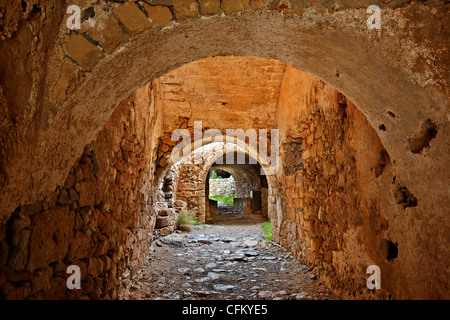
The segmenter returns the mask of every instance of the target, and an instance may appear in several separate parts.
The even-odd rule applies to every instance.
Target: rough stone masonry
[[[375,0],[371,1],[217,0],[119,1],[97,0],[75,0],[81,11],[81,30],[67,29],[69,1],[23,0],[0,4],[0,223],[0,299],[116,299],[118,284],[133,276],[145,262],[158,225],[167,233],[173,230],[176,196],[168,213],[160,204],[162,180],[173,166],[169,156],[176,143],[170,139],[172,131],[181,128],[193,131],[194,121],[202,121],[204,128],[216,128],[225,135],[227,129],[280,129],[280,170],[260,188],[275,240],[311,269],[341,299],[449,299],[449,233],[448,215],[449,101],[448,78],[449,4],[444,1]],[[204,188],[209,167],[190,178],[199,202],[186,203],[205,217],[209,211]],[[67,267],[74,264],[81,267],[82,290],[66,289]],[[379,265],[383,288],[371,291],[366,285],[368,265]],[[381,29],[367,28],[367,5],[380,6]],[[181,188],[184,182],[174,181],[173,187]],[[163,223],[165,211],[171,218]]]

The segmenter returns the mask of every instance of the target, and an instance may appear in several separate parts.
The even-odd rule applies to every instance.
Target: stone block
[[[136,4],[131,2],[127,2],[120,6],[115,12],[115,14],[120,22],[123,24],[128,33],[132,36],[136,35],[146,30],[150,29],[152,25],[146,16],[139,8]]]
[[[169,8],[164,6],[151,6],[147,4],[144,4],[144,8],[147,12],[148,13],[148,17],[151,19],[153,26],[160,27],[164,27],[168,26],[172,24],[173,17],[171,12]],[[167,149],[165,152],[168,151]]]
[[[170,224],[170,222],[168,218],[166,217],[158,217],[156,220],[156,227],[160,229],[160,228],[164,228],[169,226]]]
[[[73,261],[85,258],[90,256],[93,250],[92,249],[92,243],[91,239],[81,232],[77,232],[70,246],[68,253],[67,258],[69,261]]]
[[[200,14],[205,16],[214,15],[218,14],[220,9],[220,0],[199,0],[200,10]]]
[[[35,272],[34,276],[31,281],[31,294],[34,294],[42,290],[44,290],[50,287],[50,281],[52,277],[53,273],[53,272],[52,268],[48,267],[47,268],[43,268]]]
[[[288,220],[295,221],[295,212],[294,208],[291,207],[286,209],[286,219]]]
[[[80,181],[79,202],[79,207],[94,206],[99,205],[104,196],[105,188],[105,184],[100,181]]]
[[[84,74],[74,63],[64,62],[63,66],[62,66],[60,78],[54,87],[53,92],[55,95],[57,102],[60,103],[65,100],[67,96],[74,92],[77,87],[84,81]]]
[[[313,232],[315,231],[314,224],[314,220],[307,220],[306,222],[305,220],[304,226],[304,230],[308,231]]]
[[[72,241],[74,224],[74,215],[69,211],[69,207],[65,206],[58,206],[34,216],[32,220],[32,225],[29,249],[28,269],[31,270],[45,266],[52,262],[63,260],[68,251],[69,245]]]
[[[108,271],[111,270],[112,266],[113,266],[113,262],[112,261],[108,256],[105,255],[100,257],[103,260],[104,264],[104,271]]]
[[[104,268],[104,262],[99,258],[91,257],[93,258],[89,258],[87,264],[87,273],[95,278],[97,277],[103,272]]]
[[[169,216],[171,212],[170,209],[166,208],[162,209],[159,209],[157,213],[159,217],[160,216],[162,217],[165,216]]]
[[[302,154],[303,159],[306,160],[310,158],[311,156],[311,152],[309,150],[305,150]]]
[[[78,182],[83,180],[84,178],[84,174],[81,168],[80,167],[76,167],[74,174],[75,176],[75,181]],[[77,191],[79,191],[78,189]]]
[[[313,251],[318,252],[320,250],[322,242],[321,239],[322,238],[316,237],[310,239],[310,246]]]
[[[90,169],[90,165],[87,163],[81,163],[80,162],[79,167],[83,172],[84,181],[85,180],[87,180],[91,178],[92,177],[92,173]]]
[[[296,8],[288,9],[284,9],[283,12],[287,14],[292,14],[301,16],[303,14],[304,8],[303,10],[303,6],[300,2]],[[263,1],[265,0],[261,0]]]
[[[104,57],[104,53],[95,45],[89,41],[84,37],[79,34],[69,40],[66,46],[66,51],[67,55],[76,61],[81,68],[85,71],[91,71],[96,64]]]
[[[171,228],[167,227],[166,227],[164,228],[163,228],[159,230],[160,236],[166,236],[172,233],[172,232]]]
[[[7,294],[3,297],[7,300],[22,300],[27,297],[31,294],[31,286],[29,282],[23,282],[16,286],[11,286],[14,288]]]
[[[166,185],[165,184],[163,191],[165,192],[169,192],[174,191],[174,186],[170,184]]]
[[[107,237],[102,235],[99,235],[94,254],[95,256],[99,256],[107,254],[109,247],[109,242]]]
[[[266,4],[270,1],[268,0],[250,0],[250,5],[254,10],[261,9],[265,8]]]
[[[173,5],[175,17],[177,21],[183,20],[191,18],[199,18],[197,3],[195,0],[173,0]]]
[[[24,269],[26,265],[27,261],[28,250],[27,249],[23,250],[19,249],[16,248],[10,255],[8,265],[14,270],[19,271]],[[30,233],[27,229],[26,231],[22,231]]]
[[[246,10],[250,8],[250,4],[248,0],[223,0],[222,5],[222,9],[224,10],[225,14],[230,14],[237,13],[241,11]]]
[[[59,276],[57,276],[51,278],[49,287],[43,291],[43,298],[46,299],[50,300],[51,299],[55,299],[55,297],[59,297],[63,295],[67,290],[67,287],[66,280]],[[73,290],[72,293],[75,293],[81,291],[79,290]]]
[[[95,19],[92,23],[90,19],[82,24],[80,32],[85,34],[85,32],[103,48],[106,53],[110,54],[123,45],[128,42],[128,37],[123,31],[119,23],[116,18],[112,15],[105,13],[95,18]]]
[[[38,202],[31,205],[27,205],[22,207],[22,212],[23,214],[28,216],[32,216],[42,210],[43,206],[42,202]],[[1,234],[1,231],[0,233]],[[1,236],[0,237],[1,239]]]
[[[73,188],[69,188],[71,189],[67,189],[67,190],[69,197],[70,201],[77,201],[79,200],[79,196]]]
[[[64,189],[62,189],[59,194],[58,197],[58,204],[61,205],[67,205],[69,202],[69,196],[66,190]]]
[[[314,134],[311,134],[307,136],[306,141],[308,146],[311,146],[314,142]]]
[[[174,206],[177,207],[181,208],[185,208],[187,207],[187,203],[185,201],[181,200],[177,200],[174,202]]]

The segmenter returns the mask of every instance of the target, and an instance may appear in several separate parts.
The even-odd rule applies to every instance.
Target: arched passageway
[[[212,223],[216,216],[223,218],[229,217],[233,218],[233,214],[243,219],[248,214],[260,214],[268,219],[268,185],[266,176],[261,174],[262,167],[253,159],[253,164],[251,164],[250,157],[244,157],[240,163],[236,152],[232,162],[226,162],[226,155],[218,159],[211,167],[210,172],[219,172],[218,179],[210,179],[207,175],[205,193],[206,191],[206,198],[210,200],[206,216],[211,218]],[[223,202],[219,202],[222,196],[232,203]],[[223,173],[225,173],[225,177],[230,176],[228,179],[222,179]]]
[[[168,179],[173,186],[164,194],[160,192],[158,202],[173,196],[173,202],[180,201],[187,204],[185,210],[190,211],[198,221],[204,223],[217,214],[216,204],[209,197],[210,172],[214,168],[231,171],[236,178],[236,188],[232,197],[236,199],[237,206],[244,212],[256,212],[269,218],[269,211],[275,211],[274,206],[269,206],[268,197],[270,186],[269,182],[274,182],[274,176],[265,176],[263,167],[272,168],[270,163],[262,167],[255,158],[260,157],[248,144],[241,141],[244,145],[238,144],[213,142],[197,148],[174,164],[172,164],[172,159],[168,161],[166,167],[161,167],[155,179],[158,183],[160,190]],[[168,150],[162,158],[168,157],[172,153]],[[196,155],[200,155],[201,160],[196,163],[195,159]],[[252,199],[255,199],[255,205],[253,210]],[[263,191],[264,197],[260,196]]]
[[[168,18],[148,26],[153,9],[131,2],[88,6],[81,31],[66,32],[63,5],[44,4],[30,16],[33,6],[25,6],[23,16],[30,17],[35,28],[22,28],[15,33],[17,45],[6,39],[0,53],[8,64],[12,51],[19,52],[16,64],[23,62],[24,70],[15,78],[14,67],[4,66],[7,92],[1,92],[2,136],[0,228],[2,298],[64,297],[69,298],[114,298],[117,294],[114,284],[133,275],[146,258],[154,225],[163,222],[168,208],[155,206],[156,182],[164,178],[172,165],[170,154],[176,143],[170,139],[174,129],[185,129],[193,136],[197,119],[203,121],[202,133],[208,129],[279,129],[280,169],[268,177],[268,213],[276,240],[299,260],[313,268],[327,286],[344,298],[442,298],[448,295],[448,256],[446,223],[448,138],[447,105],[446,51],[433,47],[430,43],[446,43],[444,28],[447,10],[432,2],[421,6],[400,2],[397,7],[383,6],[385,33],[366,29],[365,9],[351,4],[338,11],[312,8],[271,8],[265,4],[231,8],[222,3],[223,16],[208,12],[208,20],[186,15],[169,10]],[[80,265],[85,276],[83,291],[67,291],[62,271],[70,264]],[[381,291],[370,291],[365,287],[366,267],[372,264],[380,265],[384,283]],[[54,30],[35,43],[27,32],[35,32],[45,19]],[[28,101],[11,94],[21,81]],[[215,93],[194,100],[197,88]],[[141,17],[140,24],[130,23],[129,12]],[[217,90],[210,90],[218,79],[226,79]],[[195,82],[193,75],[203,80],[206,73],[211,81]],[[29,63],[39,63],[43,68],[36,72]],[[30,48],[37,48],[35,55],[23,54]],[[228,96],[226,88],[241,95]],[[22,14],[9,21],[21,22]]]

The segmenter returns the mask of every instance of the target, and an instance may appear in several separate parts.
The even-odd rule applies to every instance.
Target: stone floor
[[[133,300],[158,300],[162,299],[175,300],[202,300],[263,300],[267,299],[282,300],[311,300],[337,299],[307,268],[298,262],[285,250],[278,245],[265,239],[262,233],[261,224],[264,220],[260,215],[227,215],[217,219],[215,225],[194,226],[191,232],[175,233],[154,242],[153,253],[143,267],[132,280],[127,281],[120,294],[120,299]]]
[[[222,215],[233,214],[237,214],[239,213],[237,208],[234,206],[230,206],[220,202],[217,203],[217,204],[219,216]]]

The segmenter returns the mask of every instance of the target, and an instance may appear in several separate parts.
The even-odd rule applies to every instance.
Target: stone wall
[[[268,188],[266,187],[262,187],[261,190],[261,211],[264,216],[268,218],[268,214],[269,210],[268,205]]]
[[[435,141],[446,141],[446,107],[448,103],[447,50],[444,28],[449,8],[441,1],[430,0],[420,4],[407,1],[374,1],[382,7],[384,33],[366,28],[367,15],[363,4],[350,0],[338,5],[330,2],[293,2],[280,6],[270,1],[251,2],[229,0],[217,3],[210,12],[201,3],[177,2],[172,12],[167,5],[155,7],[121,2],[83,0],[77,1],[86,18],[80,31],[68,31],[66,9],[71,3],[60,1],[27,0],[19,4],[2,5],[1,53],[1,69],[8,81],[1,82],[1,144],[2,156],[0,174],[2,184],[1,221],[5,222],[17,206],[41,200],[65,180],[70,166],[81,154],[85,146],[95,138],[118,104],[146,83],[186,63],[212,56],[256,56],[279,59],[317,75],[349,96],[364,113],[373,127],[384,123],[392,129],[380,138],[390,154],[403,163],[413,162],[414,156],[404,152],[404,140],[412,136],[429,119],[436,125],[440,133]],[[440,174],[423,172],[424,176],[436,181]],[[436,152],[433,158],[445,163],[446,156]],[[442,198],[444,188],[441,183],[436,191]],[[416,112],[409,112],[412,105],[418,105]],[[70,146],[59,141],[74,141]],[[286,40],[285,35],[297,35]],[[147,45],[155,50],[143,50]],[[393,110],[384,110],[387,105]],[[389,82],[389,93],[385,92]],[[321,30],[325,25],[327,32]]]
[[[0,277],[4,297],[24,297],[41,286],[34,279],[62,278],[58,266],[22,272],[21,267],[28,264],[33,225],[51,209],[52,215],[67,218],[65,212],[56,202],[72,196],[69,205],[84,199],[74,187],[63,187],[77,165],[89,169],[81,161],[99,162],[99,172],[108,172],[97,178],[95,164],[84,184],[108,196],[107,206],[120,222],[135,221],[133,217],[122,221],[139,203],[140,184],[136,183],[134,192],[117,190],[148,170],[150,177],[154,164],[167,167],[170,144],[164,144],[174,128],[191,127],[193,121],[202,120],[210,127],[264,128],[285,125],[283,141],[283,167],[279,177],[269,183],[268,206],[278,209],[269,213],[280,241],[293,248],[299,257],[308,261],[335,290],[373,297],[362,289],[364,267],[369,263],[379,264],[383,271],[383,290],[375,297],[414,298],[448,298],[448,179],[449,128],[448,121],[448,4],[442,1],[374,1],[382,10],[382,30],[367,29],[366,5],[356,1],[289,1],[285,2],[232,0],[216,1],[212,8],[205,8],[205,2],[173,1],[173,5],[152,6],[102,0],[78,0],[85,18],[81,31],[69,31],[66,26],[68,1],[26,0],[19,2],[4,2],[0,7],[0,127],[0,220],[1,262],[5,271]],[[119,104],[150,81],[192,61],[224,56],[277,59],[312,73],[347,96],[361,112],[357,113],[348,100],[324,94],[324,100],[311,100],[322,86],[300,96],[298,89],[285,96],[279,86],[287,81],[284,63],[279,63],[273,68],[259,58],[241,65],[237,73],[249,83],[254,76],[262,81],[253,88],[260,93],[252,107],[210,118],[211,106],[201,104],[205,99],[197,98],[194,106],[177,101],[184,86],[176,82],[153,82],[153,86],[166,86],[168,105],[167,120],[149,121],[151,138],[162,137],[160,150],[141,167],[128,170],[127,164],[136,161],[131,151],[121,152],[116,164],[123,169],[114,171],[103,155],[120,147],[104,142],[95,146],[107,145],[104,152],[87,150],[101,130],[120,131],[111,135],[110,142],[123,137],[123,124],[118,121],[108,129],[104,129]],[[214,92],[215,108],[240,107],[239,102],[221,96],[240,89],[242,101],[253,96],[231,78],[216,77],[216,81],[235,89]],[[312,117],[295,123],[300,118],[295,107],[312,106],[318,104],[322,111],[310,110],[304,113]],[[52,236],[47,249],[51,262],[53,253],[67,246]],[[208,78],[221,69],[208,68],[211,74],[195,74],[202,79]],[[242,72],[253,65],[265,72]],[[322,146],[316,132],[328,136]],[[312,120],[331,124],[329,128],[322,128]],[[164,123],[164,132],[151,131]],[[212,84],[200,81],[211,93]],[[397,246],[397,259],[390,251]],[[99,205],[90,211],[104,210]],[[321,199],[331,190],[326,201]]]
[[[386,130],[384,123],[374,128],[350,100],[333,88],[316,78],[287,65],[285,70],[277,108],[276,125],[281,129],[282,155],[280,171],[267,192],[267,206],[277,209],[268,212],[275,229],[276,239],[301,261],[311,266],[324,282],[343,298],[403,298],[417,295],[412,288],[404,285],[405,281],[417,284],[421,281],[419,252],[417,248],[426,242],[410,241],[406,230],[411,230],[410,224],[419,224],[425,209],[418,207],[419,200],[406,183],[404,175],[379,138]],[[367,266],[375,264],[382,268],[383,290],[371,291],[366,288]],[[205,171],[200,167],[193,171],[186,167],[185,181],[190,189],[189,197],[197,192],[198,203],[203,203],[201,181],[189,178],[199,176],[197,172]],[[417,134],[428,132],[431,140],[435,137],[436,128],[430,120]],[[421,295],[441,297],[443,293],[421,290]],[[436,283],[445,283],[445,274],[438,270]],[[426,250],[430,261],[438,254],[436,249]],[[422,150],[428,147],[417,138],[411,138],[415,145],[423,145]],[[428,273],[436,272],[432,265],[427,265]],[[443,243],[441,238],[437,243],[442,250]],[[422,205],[430,200],[423,197]],[[413,227],[418,234],[421,228]],[[198,206],[194,199],[193,208]]]
[[[423,271],[433,267],[425,263],[418,267],[419,259],[424,262],[425,257],[434,254],[417,249],[417,242],[412,240],[407,234],[420,232],[417,225],[421,220],[416,197],[403,185],[395,170],[395,166],[376,133],[364,116],[350,101],[333,89],[319,80],[314,80],[288,67],[280,99],[280,121],[285,120],[284,141],[282,152],[283,171],[279,176],[281,183],[281,218],[277,236],[278,241],[302,262],[312,267],[322,280],[342,298],[382,299],[416,297],[443,297],[445,286],[430,292],[420,286]],[[377,265],[381,268],[382,290],[369,290],[366,286],[367,275],[366,270],[369,265]],[[443,271],[434,271],[438,279],[445,277]],[[297,104],[301,107],[294,112],[290,106]],[[291,113],[283,113],[289,107]],[[416,292],[411,292],[416,285]]]
[[[11,299],[116,299],[120,282],[132,276],[147,258],[155,221],[151,200],[152,186],[152,163],[155,151],[151,136],[154,131],[155,111],[149,111],[150,85],[140,90],[118,107],[95,141],[86,147],[84,153],[70,171],[65,183],[43,201],[19,207],[0,231],[0,298]],[[81,290],[67,290],[66,280],[69,276],[66,272],[69,265],[78,265],[81,270]]]
[[[184,201],[187,205],[187,211],[193,212],[200,222],[205,222],[206,194],[205,184],[206,180],[206,174],[202,175],[204,172],[204,164],[199,164],[197,165],[183,162],[176,165],[177,177],[177,187],[175,195],[175,201]]]
[[[231,178],[215,179],[209,179],[209,196],[216,196],[223,195],[231,197],[234,197],[236,193],[236,186],[235,181],[233,177],[229,177]]]

